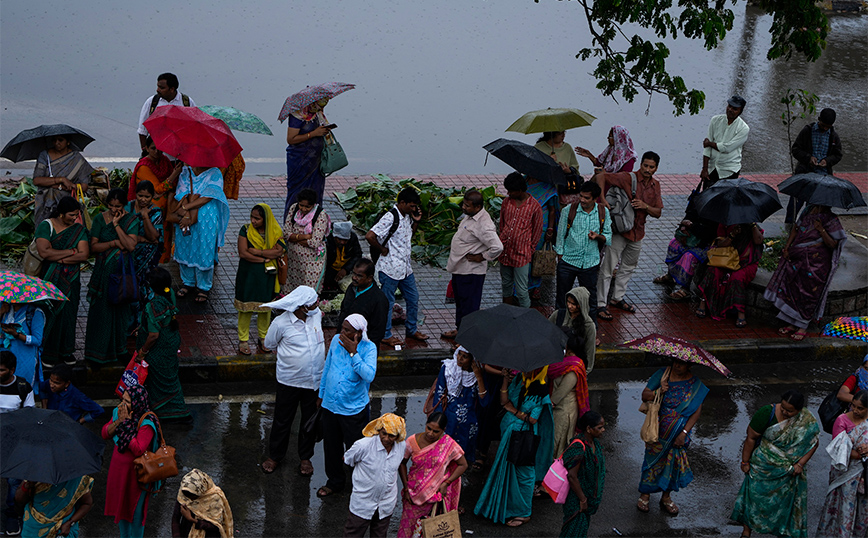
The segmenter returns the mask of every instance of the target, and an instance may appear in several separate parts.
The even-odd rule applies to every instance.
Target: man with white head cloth
[[[277,358],[276,365],[277,388],[273,422],[269,440],[268,457],[261,466],[265,473],[272,473],[285,456],[288,448],[290,433],[296,410],[301,407],[301,426],[316,414],[317,406],[317,395],[323,371],[325,358],[324,336],[321,325],[322,314],[317,306],[318,295],[312,287],[300,286],[283,298],[261,306],[285,311],[274,319],[266,335],[265,344],[269,349],[276,349]],[[312,458],[316,441],[314,432],[304,432],[304,428],[300,427],[298,443],[299,473],[307,478],[313,474]]]
[[[343,455],[362,435],[362,430],[370,420],[369,387],[376,374],[377,360],[376,346],[367,338],[367,321],[359,314],[351,314],[343,320],[338,334],[334,336],[330,344],[319,388],[319,397],[321,401],[324,459],[327,483],[317,491],[317,497],[325,497],[343,489],[346,482]]]

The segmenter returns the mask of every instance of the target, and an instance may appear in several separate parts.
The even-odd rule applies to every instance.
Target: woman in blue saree
[[[53,538],[60,536],[75,538],[79,535],[79,521],[85,517],[92,508],[93,502],[91,494],[93,479],[88,476],[80,476],[55,485],[51,484],[24,481],[16,493],[16,504],[24,505],[23,526],[21,535],[27,537]]]
[[[474,460],[479,429],[477,417],[477,403],[482,407],[486,407],[491,400],[491,392],[486,388],[482,367],[463,346],[459,346],[451,359],[444,360],[436,382],[433,399],[436,404],[433,410],[443,412],[448,418],[445,433],[455,440],[463,450],[468,464],[472,464]]]
[[[323,109],[328,102],[328,98],[324,98],[307,106],[303,110],[290,112],[287,130],[287,146],[286,151],[287,173],[287,195],[283,217],[284,222],[291,206],[297,202],[297,195],[303,189],[308,188],[314,190],[317,194],[317,203],[322,204],[325,182],[325,178],[320,169],[321,156],[325,145],[325,137],[330,131],[326,126],[327,122],[323,113]]]
[[[553,444],[553,423],[550,397],[548,392],[547,367],[514,377],[508,371],[504,371],[504,379],[500,392],[501,402],[506,412],[501,422],[501,441],[483,490],[474,509],[474,513],[511,527],[517,527],[527,522],[531,516],[535,482],[542,481],[552,462]],[[517,466],[508,460],[511,435],[521,430],[530,430],[541,439],[535,454],[535,465]]]
[[[185,167],[179,179],[175,195],[174,212],[179,219],[176,225],[174,259],[178,262],[183,286],[177,293],[177,297],[182,298],[191,293],[196,292],[195,303],[206,303],[213,283],[214,268],[218,257],[218,249],[224,245],[229,216],[229,206],[224,192],[222,175],[218,168],[192,167]]]
[[[646,444],[639,487],[640,497],[636,508],[642,512],[649,513],[650,494],[662,491],[660,508],[672,516],[679,514],[679,508],[671,498],[671,493],[687,486],[694,479],[687,456],[687,449],[690,444],[692,430],[700,416],[703,402],[709,390],[691,371],[692,364],[675,359],[670,368],[661,368],[650,378],[642,394],[642,401],[654,401],[656,389],[663,390],[663,397],[659,412],[659,438],[657,442]]]

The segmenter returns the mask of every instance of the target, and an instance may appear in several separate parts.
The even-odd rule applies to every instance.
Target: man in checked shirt
[[[503,251],[500,256],[503,303],[514,304],[516,297],[519,306],[529,308],[531,303],[527,285],[532,258],[537,243],[542,232],[543,215],[541,206],[537,200],[527,193],[527,182],[521,174],[514,172],[505,177],[504,184],[508,196],[502,203],[500,218],[500,239],[503,245]]]

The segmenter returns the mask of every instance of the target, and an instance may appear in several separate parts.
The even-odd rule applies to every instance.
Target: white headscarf
[[[349,240],[351,236],[352,230],[352,223],[348,221],[334,222],[332,230],[334,237],[344,240]]]
[[[308,306],[315,305],[318,299],[318,294],[313,288],[306,286],[300,286],[284,297],[275,301],[260,305],[263,307],[281,310],[288,312],[293,312],[302,306]]]
[[[368,323],[366,319],[360,314],[351,314],[345,318],[345,321],[349,322],[354,329],[362,331],[362,340],[370,341],[369,340],[366,329],[367,329]]]
[[[473,387],[477,382],[475,374],[472,371],[468,372],[459,367],[457,361],[459,351],[469,352],[465,347],[459,346],[455,351],[452,358],[444,360],[443,364],[445,368],[445,375],[447,390],[450,396],[457,397],[464,387]]]

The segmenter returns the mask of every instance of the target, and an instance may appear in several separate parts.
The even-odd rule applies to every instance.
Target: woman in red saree
[[[796,341],[804,340],[809,322],[820,318],[823,314],[833,275],[836,271],[846,237],[846,233],[837,217],[828,206],[812,206],[805,210],[796,225],[792,228],[777,268],[773,274],[763,295],[779,309],[777,317],[788,324],[778,331]]]
[[[457,509],[459,501],[461,485],[460,477],[468,466],[463,451],[456,441],[444,433],[447,422],[446,414],[435,412],[428,417],[425,432],[407,437],[404,458],[399,471],[403,486],[402,496],[403,502],[402,516],[397,538],[408,538],[420,536],[420,519],[430,514],[436,502],[444,501],[446,511]],[[408,473],[407,466],[408,460],[412,460],[412,466]]]
[[[153,204],[159,207],[163,216],[167,215],[167,200],[173,197],[179,176],[182,170],[183,163],[179,161],[171,162],[156,146],[150,135],[146,140],[146,145],[143,151],[142,157],[135,167],[130,179],[127,196],[128,201],[136,199],[136,186],[140,181],[147,180],[153,184],[155,192]],[[159,263],[166,263],[171,260],[173,237],[173,226],[166,226],[163,235],[163,250]]]
[[[717,237],[712,246],[724,248],[732,246],[739,252],[739,268],[735,271],[724,268],[707,266],[705,273],[697,285],[701,299],[699,307],[695,312],[697,317],[704,318],[707,312],[714,320],[722,320],[730,309],[735,309],[737,313],[736,327],[742,328],[747,325],[745,314],[745,300],[747,287],[755,277],[763,250],[763,230],[755,223],[726,226],[722,224],[718,224]]]

